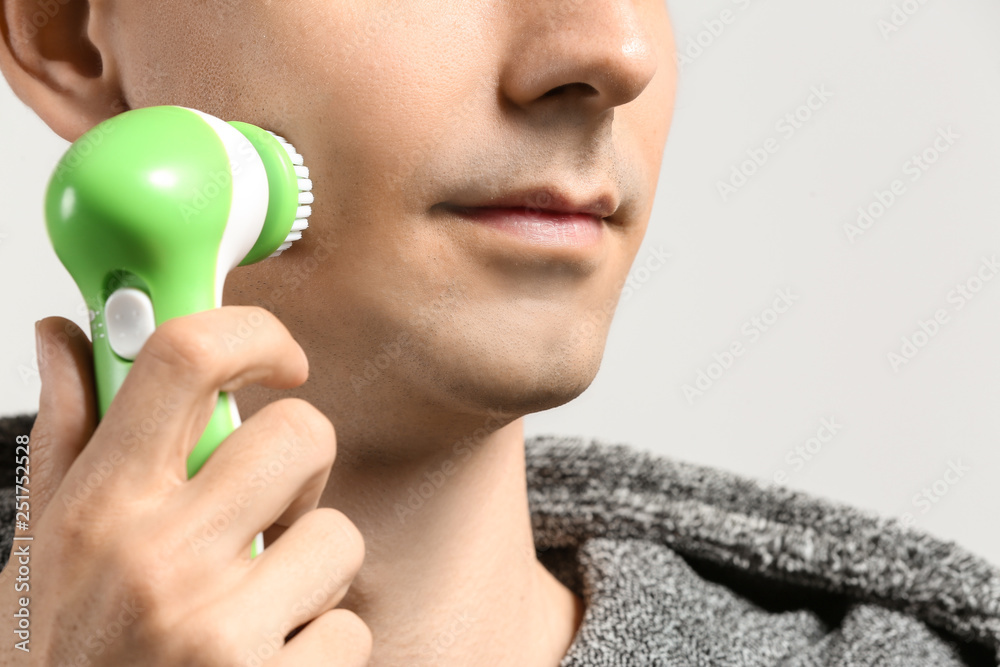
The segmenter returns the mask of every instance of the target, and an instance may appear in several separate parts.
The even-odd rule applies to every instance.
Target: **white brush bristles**
[[[303,158],[289,142],[282,137],[271,132],[271,134],[278,140],[290,156],[297,179],[298,191],[298,206],[296,212],[296,217],[289,232],[284,241],[269,257],[276,257],[302,237],[302,231],[308,227],[308,219],[312,212],[311,205],[314,200],[312,192],[312,182],[309,177],[309,171],[303,162]]]

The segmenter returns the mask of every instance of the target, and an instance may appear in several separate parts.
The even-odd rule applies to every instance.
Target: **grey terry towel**
[[[568,438],[541,437],[526,441],[528,491],[538,557],[559,579],[582,596],[587,606],[583,623],[560,667],[623,666],[893,666],[998,665],[1000,658],[1000,570],[958,546],[851,507],[720,470],[647,454],[625,446]],[[33,415],[0,421],[0,445],[4,462],[0,467],[0,563],[8,557],[13,529],[13,436],[29,433]]]

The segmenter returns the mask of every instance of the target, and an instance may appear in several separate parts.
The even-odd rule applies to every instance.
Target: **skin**
[[[364,537],[364,559],[339,607],[354,612],[372,632],[371,665],[558,665],[580,625],[585,602],[556,580],[535,558],[525,486],[522,415],[567,403],[589,386],[599,368],[613,309],[648,222],[674,102],[677,76],[671,27],[664,0],[562,0],[398,3],[302,1],[294,6],[258,0],[148,3],[135,0],[68,0],[40,30],[29,29],[38,0],[4,0],[4,46],[0,66],[13,89],[58,135],[73,141],[94,124],[130,108],[173,103],[269,128],[292,141],[310,166],[316,201],[305,237],[280,257],[233,270],[226,283],[224,305],[260,305],[275,314],[308,357],[309,379],[297,387],[239,383],[235,395],[244,421],[279,398],[305,399],[336,427],[336,458],[316,505],[341,511]],[[615,204],[597,249],[539,248],[448,215],[442,202],[488,203],[488,197],[545,183]],[[298,516],[291,511],[265,533],[268,549]],[[446,479],[417,504],[422,483]],[[85,348],[64,353],[84,360]],[[47,326],[70,330],[65,320]]]

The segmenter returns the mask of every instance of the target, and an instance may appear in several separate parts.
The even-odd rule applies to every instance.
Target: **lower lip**
[[[564,213],[549,211],[534,211],[525,208],[511,207],[452,207],[453,211],[462,217],[516,237],[535,245],[550,247],[578,247],[595,245],[600,242],[603,236],[603,220],[596,216],[579,213]]]

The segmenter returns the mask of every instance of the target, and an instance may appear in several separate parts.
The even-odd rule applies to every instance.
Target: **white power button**
[[[142,346],[156,328],[152,302],[142,290],[129,287],[117,289],[107,300],[105,306],[105,316],[109,343],[113,351],[119,356],[127,360],[134,360]]]

